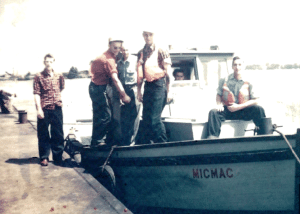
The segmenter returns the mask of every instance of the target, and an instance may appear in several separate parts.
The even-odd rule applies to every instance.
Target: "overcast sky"
[[[0,75],[6,71],[11,72],[13,68],[21,73],[36,72],[43,69],[43,56],[47,53],[53,53],[56,58],[56,68],[62,72],[68,72],[71,66],[76,66],[80,70],[88,69],[91,60],[102,53],[107,49],[108,36],[115,36],[123,38],[130,49],[135,52],[143,47],[144,43],[142,36],[142,30],[153,29],[157,32],[155,36],[159,43],[166,45],[171,44],[175,47],[198,47],[206,49],[211,45],[219,45],[221,51],[232,51],[244,57],[248,63],[300,63],[300,44],[299,11],[300,1],[253,0],[249,1],[222,1],[158,0],[147,1],[135,0],[117,0],[109,1],[87,0],[0,0]]]

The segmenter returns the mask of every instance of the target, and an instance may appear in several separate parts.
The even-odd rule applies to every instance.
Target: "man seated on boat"
[[[260,127],[260,119],[265,117],[265,112],[263,108],[258,105],[258,98],[254,96],[254,93],[252,89],[252,84],[242,79],[242,75],[244,70],[244,63],[239,56],[233,57],[232,66],[234,72],[227,77],[219,80],[219,86],[217,90],[216,100],[217,106],[209,112],[208,123],[208,138],[210,139],[219,137],[221,131],[221,127],[222,121],[229,120],[253,120],[253,121],[257,127]],[[260,134],[259,130],[257,134]]]
[[[182,80],[186,80],[186,78],[183,70],[179,69],[176,69],[173,71],[173,75],[175,79],[175,81]]]
[[[12,103],[12,98],[17,96],[15,95],[17,94],[13,94],[3,90],[0,90],[0,103],[1,113],[5,114],[9,114],[13,112],[14,112],[13,106]]]

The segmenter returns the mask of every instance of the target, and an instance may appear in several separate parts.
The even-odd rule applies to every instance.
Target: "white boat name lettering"
[[[224,168],[218,168],[210,169],[204,168],[206,169],[193,169],[193,178],[199,178],[197,179],[208,178],[232,178],[233,176],[233,170],[230,168],[222,169]]]

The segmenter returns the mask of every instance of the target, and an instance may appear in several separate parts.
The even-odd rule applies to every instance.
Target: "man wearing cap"
[[[171,61],[169,53],[165,50],[158,47],[154,44],[154,31],[144,31],[143,36],[146,44],[143,49],[138,52],[138,59],[137,68],[138,80],[137,78],[138,90],[137,95],[140,102],[143,102],[143,120],[145,139],[147,141],[142,143],[154,142],[152,143],[166,142],[167,140],[166,131],[164,125],[161,120],[161,114],[165,106],[169,89],[169,82],[170,80],[168,72],[172,69],[170,69]],[[141,90],[145,79],[144,93],[143,96]]]
[[[89,91],[90,97],[92,101],[93,111],[93,124],[91,146],[105,145],[112,139],[111,133],[107,133],[111,128],[111,111],[108,100],[107,93],[107,86],[112,78],[115,86],[119,93],[121,101],[125,103],[130,103],[130,97],[126,94],[124,89],[120,81],[119,81],[117,73],[116,57],[119,53],[122,46],[123,41],[119,39],[111,38],[109,40],[109,49],[100,56],[93,60],[91,67],[91,82],[89,86]],[[106,135],[106,143],[104,139]]]
[[[239,56],[233,57],[232,66],[234,72],[227,77],[222,79],[220,79],[216,97],[216,108],[211,110],[209,113],[208,124],[208,138],[211,139],[219,137],[221,130],[222,121],[225,121],[226,119],[233,120],[253,120],[256,126],[260,127],[260,119],[265,117],[265,112],[263,108],[258,105],[258,97],[256,97],[254,93],[252,84],[242,79],[242,75],[244,68],[244,63]]]
[[[124,146],[134,145],[137,132],[139,127],[141,103],[137,99],[136,92],[137,94],[137,73],[135,68],[136,64],[136,60],[129,52],[128,48],[123,45],[122,49],[122,53],[117,63],[118,77],[126,93],[132,100],[127,104],[122,103],[120,99],[120,95],[114,84],[112,86],[112,108],[113,112],[112,116],[113,120],[114,138],[115,142],[119,145]]]

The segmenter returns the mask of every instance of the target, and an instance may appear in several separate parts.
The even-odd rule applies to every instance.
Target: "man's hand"
[[[239,110],[242,109],[240,104],[233,103],[232,105],[228,106],[227,105],[227,109],[231,112],[234,112]]]
[[[169,93],[167,93],[167,99],[166,104],[170,104],[174,102],[174,94],[169,95],[171,94]]]
[[[224,110],[224,106],[221,104],[217,104],[215,109],[219,112],[225,111]]]
[[[37,117],[40,119],[44,119],[44,113],[42,109],[39,109],[37,112]]]
[[[137,94],[137,98],[139,102],[143,102],[143,96],[139,90],[138,90]]]
[[[126,93],[121,99],[123,103],[130,103],[131,99]]]

